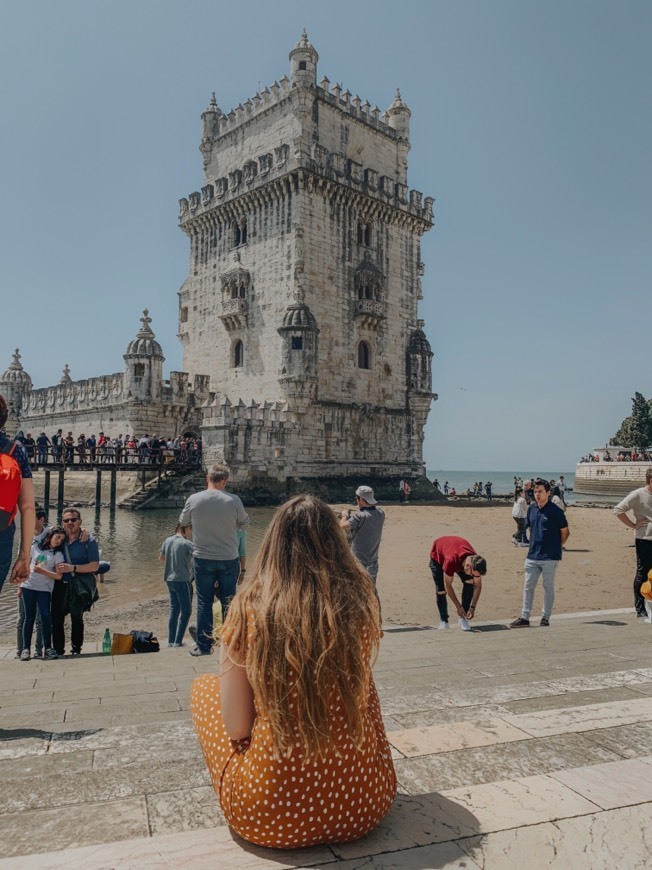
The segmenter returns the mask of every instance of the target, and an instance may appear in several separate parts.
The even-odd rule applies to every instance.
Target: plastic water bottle
[[[109,655],[111,651],[111,637],[109,628],[106,628],[103,639],[102,647],[102,651],[104,655]]]

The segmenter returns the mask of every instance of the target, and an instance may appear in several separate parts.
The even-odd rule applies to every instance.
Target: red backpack
[[[16,442],[6,442],[0,449],[0,531],[7,529],[11,524],[16,516],[18,500],[22,484],[22,475],[20,467],[13,455],[16,446]]]

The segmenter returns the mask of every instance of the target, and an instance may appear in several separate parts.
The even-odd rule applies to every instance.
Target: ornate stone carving
[[[275,147],[274,152],[275,158],[276,168],[279,169],[284,167],[289,157],[289,145],[285,144],[280,145],[282,146]]]
[[[258,159],[259,165],[259,171],[261,176],[267,175],[270,171],[272,167],[272,162],[273,158],[271,153],[267,152],[267,153],[260,155]]]
[[[208,205],[212,201],[214,194],[214,186],[211,184],[207,184],[201,188],[202,202],[203,205]]]
[[[228,173],[229,183],[229,190],[234,193],[239,187],[241,183],[242,178],[242,174],[241,170],[235,170]]]
[[[243,169],[243,173],[245,184],[250,185],[254,182],[258,172],[258,166],[256,162],[252,160],[245,163]]]

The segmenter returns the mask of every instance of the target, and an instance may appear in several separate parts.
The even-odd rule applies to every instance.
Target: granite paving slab
[[[213,787],[211,785],[195,788],[186,788],[146,795],[149,826],[152,836],[192,830],[200,830],[227,824],[220,807]]]
[[[0,791],[0,820],[5,815],[46,808],[58,808],[83,805],[89,806],[104,801],[110,801],[184,788],[204,786],[210,784],[210,777],[205,766],[187,764],[166,759],[156,766],[150,761],[125,767],[108,767],[100,770],[71,768],[67,770],[61,767],[59,776],[42,776],[38,773],[11,781],[11,788]]]
[[[652,801],[652,755],[638,758],[616,761],[604,764],[593,765],[553,772],[551,776],[604,809],[613,809]]]
[[[548,870],[552,868],[575,868],[579,870],[644,870],[649,867],[652,853],[652,827],[649,822],[652,807],[648,804],[595,814],[513,829],[458,841],[458,847],[484,870],[521,870],[525,866],[530,870]]]
[[[443,791],[442,795],[473,813],[477,820],[477,832],[490,832],[539,823],[577,815],[584,815],[598,810],[597,805],[555,780],[553,776],[536,775],[513,780],[507,780]]]
[[[514,779],[601,762],[615,761],[623,757],[614,750],[600,746],[586,739],[584,734],[564,734],[551,737],[496,745],[448,753],[396,760],[395,767],[401,790],[413,795],[508,779]]]
[[[640,698],[640,692],[632,688],[619,686],[609,688],[588,690],[581,692],[571,692],[560,695],[547,696],[506,702],[502,705],[504,712],[517,714],[556,709],[567,707],[577,707],[589,704],[604,703],[629,700]]]
[[[90,804],[82,803],[75,807],[74,815],[64,816],[60,807],[25,811],[18,813],[0,814],[0,858],[41,852],[44,844],[54,850],[83,845],[111,843],[117,840],[148,836],[146,804],[143,796],[126,800],[108,801]],[[45,868],[50,867],[46,861],[39,861],[37,866],[32,860],[31,867]],[[8,866],[15,866],[10,862]]]
[[[481,723],[468,721],[452,722],[446,725],[435,725],[390,732],[388,738],[391,745],[407,757],[420,756],[490,745],[500,743],[531,739],[527,733],[499,719],[488,719]]]
[[[509,714],[504,717],[506,721],[535,737],[578,731],[592,730],[596,728],[608,727],[652,720],[652,698],[644,698],[639,700],[623,701],[587,705],[576,708],[535,712],[528,714]]]
[[[648,755],[652,746],[652,722],[638,722],[634,724],[581,732],[582,737],[599,747],[606,749],[625,758],[636,758]]]

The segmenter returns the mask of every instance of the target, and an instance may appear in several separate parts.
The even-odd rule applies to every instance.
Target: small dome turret
[[[402,139],[409,140],[410,124],[411,111],[401,97],[400,90],[397,88],[394,100],[387,110],[388,120],[388,125],[399,133]]]
[[[142,325],[134,339],[129,344],[124,358],[135,356],[143,356],[159,358],[162,362],[164,358],[161,346],[155,338],[155,335],[149,325],[152,321],[148,313],[148,309],[144,309],[141,321]]]
[[[22,388],[28,390],[32,390],[32,381],[30,376],[24,369],[20,361],[21,356],[17,348],[13,355],[13,360],[6,371],[0,377],[0,385],[5,386],[12,386]]]
[[[296,302],[289,305],[283,319],[283,324],[281,330],[307,329],[316,330],[316,321],[314,316],[306,304],[302,302]]]
[[[66,363],[63,370],[62,375],[60,379],[60,385],[64,385],[68,384],[72,382],[70,375],[70,366]]]
[[[431,346],[423,330],[420,328],[413,332],[409,342],[408,349],[409,353],[432,355]]]
[[[216,138],[219,132],[219,122],[223,114],[217,104],[215,92],[213,92],[208,106],[201,115],[202,123],[202,136],[203,140]]]
[[[292,84],[305,87],[312,85],[316,85],[317,75],[317,65],[319,56],[316,50],[309,41],[305,28],[301,37],[289,54],[289,58],[291,63],[291,78]]]

